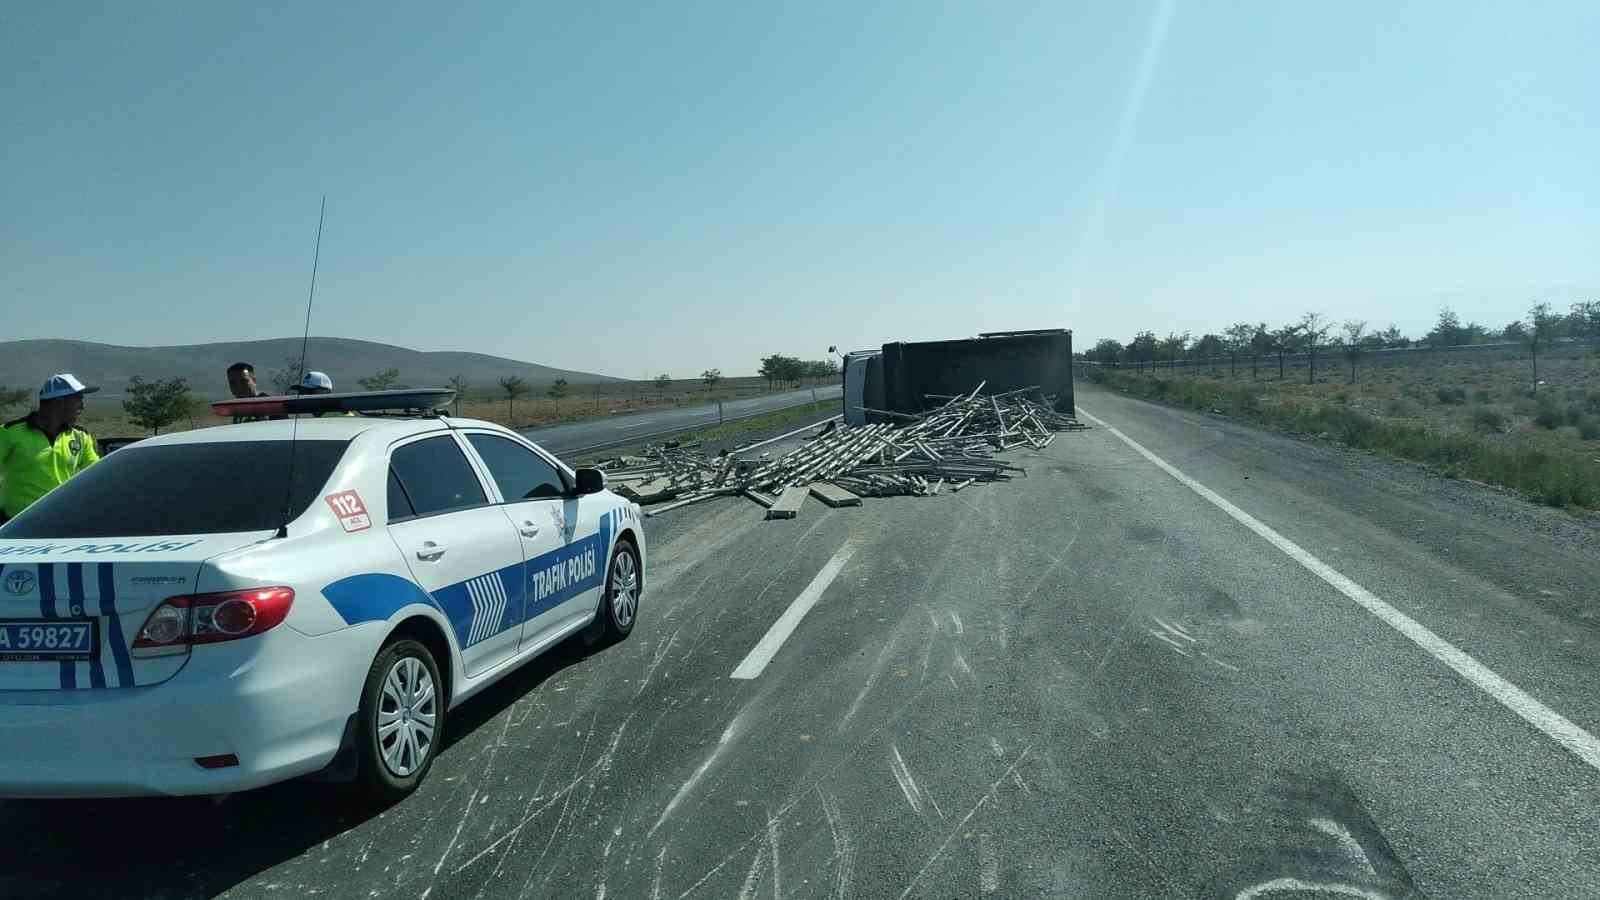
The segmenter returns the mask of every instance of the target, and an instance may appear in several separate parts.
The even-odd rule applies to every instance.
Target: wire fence
[[[1255,356],[1245,353],[1206,357],[1179,356],[1171,358],[1110,362],[1082,359],[1074,361],[1078,365],[1129,371],[1229,378],[1270,379],[1297,377],[1309,381],[1314,367],[1316,381],[1336,380],[1350,375],[1351,363],[1343,348],[1331,345],[1312,354],[1302,351],[1282,354],[1272,353]],[[1532,346],[1524,341],[1481,344],[1372,349],[1362,350],[1354,362],[1358,373],[1372,368],[1444,366],[1465,361],[1488,364],[1521,359],[1532,365],[1535,360]],[[1559,338],[1548,344],[1541,343],[1537,350],[1537,360],[1569,359],[1590,356],[1600,365],[1600,338]]]

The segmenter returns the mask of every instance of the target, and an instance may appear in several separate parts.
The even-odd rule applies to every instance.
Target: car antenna
[[[316,278],[320,256],[320,242],[325,215],[326,197],[324,193],[321,202],[305,321],[296,384],[303,383],[305,375],[310,323],[315,291]],[[287,538],[287,524],[292,514],[293,483],[299,414],[292,414],[291,439],[282,520],[274,538]]]

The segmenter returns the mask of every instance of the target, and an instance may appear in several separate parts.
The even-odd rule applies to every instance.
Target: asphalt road
[[[686,431],[720,422],[717,404],[671,408],[613,416],[601,419],[522,430],[522,434],[556,454],[628,444],[677,431]],[[721,414],[725,419],[744,418],[823,400],[840,398],[842,389],[837,384],[724,402]]]
[[[1047,451],[1010,453],[1029,477],[931,498],[870,500],[860,509],[829,510],[811,501],[795,521],[767,523],[748,501],[718,500],[648,520],[654,551],[640,623],[629,641],[591,654],[570,643],[453,713],[450,742],[420,793],[387,811],[363,808],[317,785],[283,785],[228,800],[0,804],[0,895],[312,897],[979,897],[1600,897],[1600,761],[1590,743],[1600,724],[1594,597],[1600,577],[1597,531],[1563,514],[1405,466],[1082,388],[1078,401],[1107,427],[1060,436]],[[776,647],[763,638],[782,620],[794,628]],[[1288,544],[1324,565],[1323,578],[1289,553]]]

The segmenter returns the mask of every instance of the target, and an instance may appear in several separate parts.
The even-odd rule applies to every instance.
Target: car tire
[[[364,684],[358,718],[361,787],[372,798],[391,803],[408,795],[418,787],[431,767],[442,739],[446,712],[443,685],[436,662],[428,648],[418,641],[403,637],[386,644],[374,660]]]
[[[634,543],[626,537],[618,541],[609,566],[595,621],[584,633],[590,645],[608,645],[627,639],[637,621],[642,582],[639,553]]]

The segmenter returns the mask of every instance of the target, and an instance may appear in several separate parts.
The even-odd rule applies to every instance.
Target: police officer
[[[319,371],[307,371],[304,375],[301,384],[294,389],[296,393],[304,395],[329,394],[334,392],[333,380],[326,374]]]
[[[227,369],[227,378],[231,394],[237,399],[245,399],[269,396],[258,391],[253,364],[246,362],[236,362]]]
[[[0,471],[4,472],[3,498],[0,502],[0,522],[8,520],[99,459],[93,438],[75,425],[84,408],[84,395],[100,389],[83,385],[73,374],[65,373],[51,376],[40,389],[38,408],[25,417],[8,423],[0,431]]]
[[[309,395],[330,394],[334,392],[333,380],[326,374],[319,371],[307,371],[304,376],[300,385],[295,388],[296,392],[303,395]],[[337,415],[346,416],[352,416],[356,414],[348,411]],[[315,417],[322,417],[325,413],[320,412],[312,414]]]
[[[247,362],[235,362],[226,371],[230,392],[236,399],[250,399],[270,396],[258,390],[253,365]],[[283,415],[264,416],[234,415],[232,419],[233,424],[270,419],[284,419]]]

